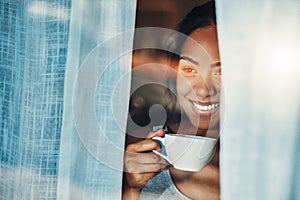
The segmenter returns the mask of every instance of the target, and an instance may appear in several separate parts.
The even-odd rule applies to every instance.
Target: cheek
[[[216,92],[220,93],[221,85],[221,79],[219,78],[212,78],[212,82],[211,80],[213,87],[218,91]]]
[[[176,84],[178,96],[181,97],[181,96],[185,96],[192,92],[193,91],[192,86],[192,82],[185,78],[185,77],[178,75],[177,78]]]

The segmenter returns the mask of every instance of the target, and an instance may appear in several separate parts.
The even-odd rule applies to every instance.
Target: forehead
[[[210,26],[212,27],[204,28],[199,28],[192,32],[189,36],[189,38],[193,39],[195,41],[187,40],[184,44],[182,50],[181,55],[191,56],[195,58],[206,56],[202,54],[206,54],[208,55],[205,55],[210,57],[212,61],[220,61],[218,43],[217,32],[216,27]],[[195,44],[196,41],[198,45]]]

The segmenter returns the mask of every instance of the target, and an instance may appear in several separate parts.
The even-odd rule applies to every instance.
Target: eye
[[[213,71],[213,75],[217,76],[221,76],[222,74],[222,68],[220,67],[215,67],[215,69]]]
[[[187,73],[197,73],[197,72],[193,67],[185,66],[182,68],[182,72],[183,71]]]
[[[185,76],[193,76],[197,74],[198,72],[198,70],[193,66],[187,65],[183,65],[185,66],[180,67],[180,69]]]
[[[193,76],[198,74],[199,72],[198,66],[195,65],[189,61],[184,59],[181,59],[179,63],[179,72],[183,74],[181,75],[188,76]]]

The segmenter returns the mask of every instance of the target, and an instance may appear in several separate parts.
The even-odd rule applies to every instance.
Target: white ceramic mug
[[[208,164],[214,155],[216,148],[217,139],[213,138],[204,137],[191,135],[175,134],[165,134],[165,137],[153,137],[152,139],[160,141],[163,146],[165,146],[167,156],[161,153],[153,150],[154,153],[164,158],[177,169],[188,171],[200,171],[204,166]]]

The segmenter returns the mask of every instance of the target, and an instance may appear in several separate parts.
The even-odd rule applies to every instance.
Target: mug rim
[[[206,140],[213,141],[217,141],[217,140],[216,138],[206,137],[195,135],[182,134],[178,133],[171,133],[173,134],[168,133],[164,135],[167,136],[173,136],[184,137],[190,139],[197,139]]]

